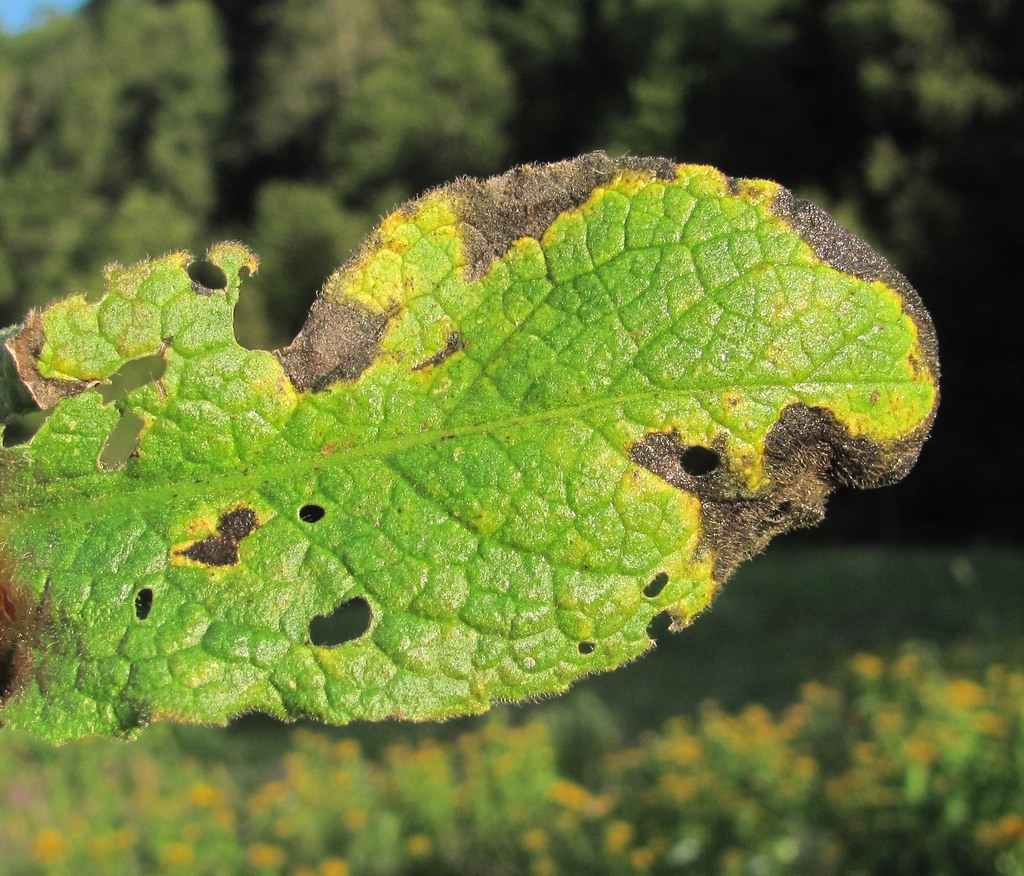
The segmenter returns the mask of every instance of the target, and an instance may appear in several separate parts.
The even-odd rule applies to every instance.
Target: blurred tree
[[[252,244],[262,259],[259,273],[247,285],[247,289],[258,293],[269,306],[264,343],[271,346],[284,346],[293,338],[304,321],[315,294],[329,275],[344,261],[373,223],[373,217],[345,212],[330,191],[322,186],[290,181],[272,181],[260,187],[251,234]]]
[[[358,79],[348,99],[340,103],[326,134],[325,150],[334,186],[349,199],[380,211],[394,206],[395,202],[460,174],[484,174],[500,170],[506,151],[506,124],[512,109],[513,83],[503,63],[499,47],[486,30],[485,3],[481,0],[411,0],[397,5],[388,28],[396,40],[370,72]]]
[[[214,158],[227,100],[224,77],[226,60],[211,7],[203,0],[164,4],[112,0],[91,6],[87,15],[55,21],[46,28],[3,42],[8,66],[17,70],[13,83],[7,74],[4,88],[12,97],[0,110],[7,141],[0,167],[0,247],[6,255],[8,284],[26,292],[5,316],[13,320],[26,303],[38,302],[77,288],[94,291],[100,285],[102,265],[112,260],[127,261],[192,244],[202,233],[215,202]]]

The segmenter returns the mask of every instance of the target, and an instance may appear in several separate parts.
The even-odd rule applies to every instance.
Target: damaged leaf
[[[200,267],[184,252],[107,272],[107,292],[97,303],[73,296],[35,313],[0,338],[0,403],[11,420],[43,407],[36,432],[6,433],[0,467],[0,720],[57,741],[89,734],[130,735],[155,719],[221,723],[246,710],[329,721],[441,718],[562,690],[583,675],[612,668],[648,650],[651,619],[666,611],[678,630],[704,609],[735,566],[784,530],[817,523],[835,486],[875,487],[899,480],[913,464],[936,411],[938,362],[931,322],[905,278],[825,214],[771,182],[732,179],[711,168],[593,154],[555,165],[522,167],[489,181],[462,180],[424,195],[390,215],[325,286],[295,342],[277,353],[241,349],[231,320],[243,272],[256,270],[256,259],[240,244],[219,244]]]

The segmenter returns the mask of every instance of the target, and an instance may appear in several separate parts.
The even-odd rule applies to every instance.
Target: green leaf
[[[20,383],[0,398],[27,392],[50,413],[33,437],[1,451],[0,672],[1,720],[58,741],[90,733],[130,735],[153,719],[222,722],[245,710],[331,721],[440,718],[562,690],[587,673],[610,669],[648,650],[651,618],[668,611],[677,630],[690,623],[736,566],[781,531],[817,522],[834,485],[875,486],[895,481],[912,466],[935,413],[938,364],[931,322],[904,278],[826,215],[773,183],[731,179],[711,168],[593,154],[559,164],[523,167],[487,181],[462,180],[429,193],[388,216],[353,259],[327,282],[298,338],[277,354],[240,348],[231,327],[242,272],[255,270],[256,259],[239,244],[220,244],[199,264],[183,253],[108,271],[106,295],[96,303],[74,296],[30,315],[5,346]]]

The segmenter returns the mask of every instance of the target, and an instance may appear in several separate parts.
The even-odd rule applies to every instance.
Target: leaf
[[[712,168],[594,154],[558,164],[523,167],[484,182],[465,179],[428,193],[387,217],[352,260],[328,281],[294,343],[275,354],[238,347],[231,326],[242,272],[256,270],[256,258],[239,244],[220,244],[199,264],[183,252],[107,272],[107,292],[98,303],[74,296],[31,314],[5,345],[22,385],[3,388],[2,398],[28,393],[50,414],[30,439],[2,450],[0,677],[3,721],[57,741],[88,734],[131,735],[154,719],[217,723],[247,710],[330,721],[441,718],[562,690],[580,676],[618,666],[648,650],[650,620],[665,611],[679,630],[704,608],[733,569],[781,531],[818,522],[833,486],[878,486],[902,478],[917,456],[938,404],[936,343],[930,321],[907,280],[824,213],[771,182],[730,179]]]

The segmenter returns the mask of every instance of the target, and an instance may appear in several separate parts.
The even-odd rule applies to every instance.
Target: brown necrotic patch
[[[372,312],[366,308],[353,302],[332,303],[322,296],[315,300],[305,324],[291,344],[276,354],[294,386],[300,391],[321,390],[338,381],[356,379],[377,359],[381,339],[388,323],[388,314]]]
[[[586,202],[598,186],[610,183],[616,176],[627,171],[644,173],[665,180],[675,180],[676,165],[665,158],[611,158],[603,152],[592,152],[570,160],[547,164],[530,164],[517,167],[503,174],[485,180],[462,178],[440,191],[455,198],[459,219],[464,223],[464,242],[469,280],[477,280],[485,274],[493,262],[509,250],[513,243],[524,237],[539,239],[559,215]],[[414,211],[419,202],[413,202],[408,206]]]
[[[688,464],[695,451],[674,432],[650,432],[628,449],[632,461],[675,487],[695,495],[701,502],[701,552],[713,559],[715,579],[722,584],[740,563],[761,551],[774,536],[793,529],[816,525],[823,518],[827,497],[838,485],[865,488],[884,486],[903,478],[915,461],[928,431],[923,427],[903,440],[877,443],[853,436],[827,410],[796,404],[785,409],[769,433],[764,447],[764,486],[754,491],[732,469],[725,440],[706,450],[715,452],[720,462],[709,468],[710,457],[701,452],[702,465],[698,468]]]
[[[30,310],[19,332],[5,342],[5,347],[13,362],[18,375],[32,399],[43,410],[50,409],[62,399],[78,394],[94,385],[98,381],[85,381],[63,380],[44,377],[39,370],[38,365],[45,341],[42,314],[39,310]]]
[[[248,507],[238,507],[221,516],[218,528],[218,534],[209,536],[194,543],[187,548],[177,551],[178,555],[207,566],[220,567],[236,565],[239,561],[239,543],[259,527],[259,523],[255,513]]]

